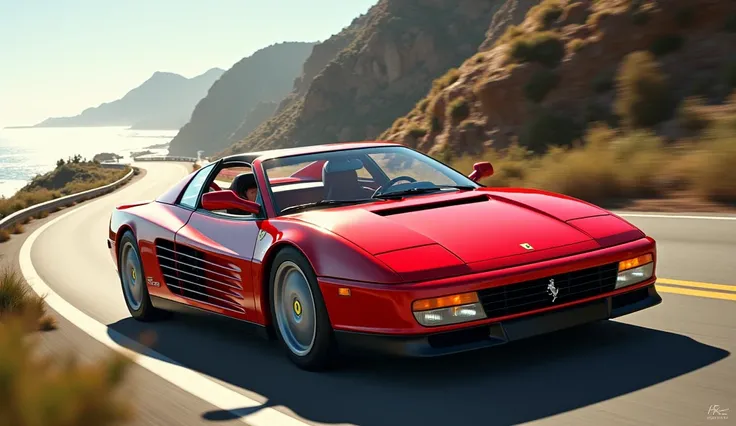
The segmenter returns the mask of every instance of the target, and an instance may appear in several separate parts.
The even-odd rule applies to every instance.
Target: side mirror
[[[493,175],[494,171],[492,164],[489,162],[479,162],[474,164],[473,168],[474,170],[468,177],[475,182],[476,182],[483,178],[488,177]]]
[[[201,202],[204,209],[209,211],[224,210],[239,210],[253,214],[258,214],[260,211],[260,204],[239,197],[236,193],[231,190],[221,190],[219,191],[214,191],[203,194]]]

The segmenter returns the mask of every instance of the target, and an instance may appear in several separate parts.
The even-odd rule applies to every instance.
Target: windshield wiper
[[[281,210],[280,214],[282,215],[288,212],[293,212],[305,210],[311,208],[325,206],[334,206],[355,204],[360,203],[371,202],[376,201],[373,199],[358,199],[354,200],[323,200],[316,202],[307,203],[298,205],[291,206]]]
[[[401,197],[406,195],[427,193],[440,191],[446,188],[451,188],[463,190],[473,190],[476,188],[468,185],[437,185],[430,187],[419,187],[398,191],[389,192],[385,193],[374,194],[372,198],[386,198]]]

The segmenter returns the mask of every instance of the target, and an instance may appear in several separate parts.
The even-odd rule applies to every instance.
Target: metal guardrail
[[[76,202],[80,202],[90,199],[112,192],[127,183],[135,174],[135,169],[131,169],[124,177],[117,181],[104,186],[58,198],[34,205],[15,212],[1,219],[0,220],[0,229],[6,229],[11,227],[17,223],[46,211],[47,212],[51,211],[57,208],[68,206]]]
[[[142,156],[138,157],[134,157],[133,159],[135,162],[142,161],[173,161],[192,162],[192,163],[197,161],[197,158],[190,157],[172,156]]]

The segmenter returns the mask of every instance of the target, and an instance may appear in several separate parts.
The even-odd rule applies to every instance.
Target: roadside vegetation
[[[87,161],[78,154],[66,160],[62,159],[58,160],[55,169],[45,174],[36,176],[33,180],[11,197],[0,197],[0,219],[15,212],[40,203],[102,186],[117,181],[123,177],[131,170],[127,167],[123,169],[104,168],[97,161]],[[11,234],[18,234],[23,232],[22,224],[17,224],[9,229],[0,229],[0,242],[8,241]],[[43,218],[54,211],[49,211],[40,213],[38,218]]]
[[[56,326],[54,318],[48,315],[43,300],[30,289],[20,273],[7,266],[0,270],[0,425],[27,426],[57,426],[86,425],[103,426],[117,424],[132,419],[132,407],[118,397],[119,388],[126,376],[131,363],[129,359],[117,354],[96,362],[82,364],[77,356],[72,353],[65,357],[41,353],[36,332],[53,330]]]
[[[679,119],[695,133],[690,137],[670,141],[645,128],[613,128],[604,123],[593,123],[585,132],[579,141],[568,147],[549,147],[542,156],[516,142],[500,152],[490,149],[479,155],[457,157],[451,161],[454,167],[466,173],[471,172],[473,163],[482,159],[492,161],[495,171],[494,175],[481,183],[491,186],[516,186],[536,188],[558,192],[603,205],[616,205],[639,199],[663,199],[720,204],[724,207],[736,205],[736,92],[727,104],[715,107],[705,106],[695,98],[683,103],[677,114]]]

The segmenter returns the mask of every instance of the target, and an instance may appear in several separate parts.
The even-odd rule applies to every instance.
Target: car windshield
[[[266,160],[262,164],[275,205],[278,214],[290,214],[314,208],[328,208],[337,206],[378,201],[384,199],[416,196],[443,191],[471,190],[480,186],[467,177],[434,159],[411,149],[400,146],[384,146],[380,147],[360,148],[285,157]]]

